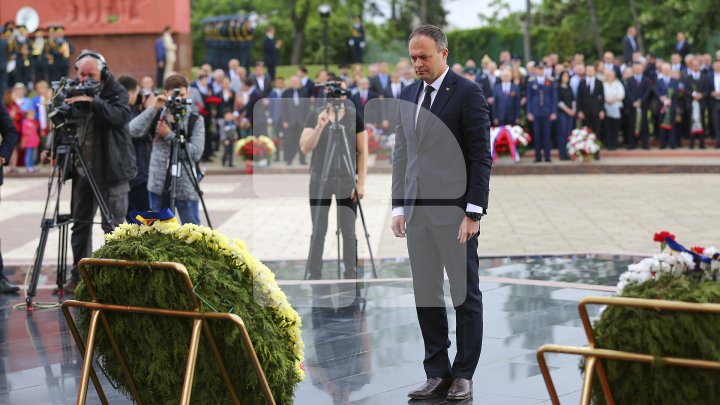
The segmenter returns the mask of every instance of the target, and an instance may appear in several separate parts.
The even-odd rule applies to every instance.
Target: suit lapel
[[[448,72],[438,90],[438,93],[435,98],[431,107],[431,111],[435,116],[439,116],[439,114],[449,99],[449,98],[455,87],[457,79],[454,72],[452,70],[448,70]]]
[[[410,91],[408,93],[411,98],[405,101],[401,96],[399,106],[401,113],[401,118],[406,138],[412,137],[416,137],[415,126],[415,119],[417,111],[420,107],[417,103],[417,101],[423,88],[423,81],[417,81],[407,86],[409,87],[416,86],[417,88]]]

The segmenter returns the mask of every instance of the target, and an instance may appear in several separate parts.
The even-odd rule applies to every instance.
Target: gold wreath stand
[[[602,305],[649,309],[657,311],[672,311],[698,313],[720,314],[720,304],[698,303],[634,298],[612,297],[586,297],[580,301],[578,308],[588,342],[588,347],[578,347],[547,344],[539,348],[537,352],[537,359],[549,394],[553,405],[560,404],[545,357],[545,353],[555,353],[579,355],[585,357],[584,377],[581,400],[581,405],[589,405],[594,372],[597,371],[603,392],[608,405],[614,405],[614,401],[604,368],[600,359],[658,364],[720,371],[720,362],[696,359],[669,357],[656,357],[649,354],[628,352],[596,348],[593,331],[586,307],[588,305]]]
[[[83,364],[79,390],[76,405],[84,405],[87,397],[88,379],[92,380],[102,404],[108,405],[107,399],[92,365],[92,361],[98,322],[100,321],[109,339],[132,395],[137,404],[141,404],[136,385],[118,345],[111,332],[111,327],[103,312],[109,311],[194,319],[180,403],[184,405],[190,404],[191,394],[200,339],[201,329],[204,334],[212,352],[225,385],[234,404],[241,404],[214,336],[207,321],[212,320],[222,320],[234,323],[240,331],[244,343],[268,404],[276,405],[271,391],[243,321],[238,315],[224,313],[202,312],[200,304],[193,292],[193,284],[186,269],[182,264],[161,262],[141,262],[101,259],[82,259],[78,267],[92,302],[69,300],[62,303],[62,309],[71,332],[79,350],[83,355]],[[102,266],[107,269],[120,269],[132,267],[145,267],[171,271],[180,277],[194,308],[192,311],[111,304],[101,302],[96,293],[86,268],[90,266]],[[89,329],[85,345],[70,313],[70,307],[83,308],[91,310]]]

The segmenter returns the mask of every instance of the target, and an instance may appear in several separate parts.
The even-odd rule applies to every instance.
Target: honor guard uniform
[[[10,58],[10,37],[13,33],[4,27],[0,27],[0,94],[4,95],[6,89],[8,84],[8,73],[6,69]]]
[[[55,37],[53,42],[54,42],[51,52],[53,64],[54,77],[51,77],[51,80],[56,81],[65,76],[69,76],[70,62],[70,56],[73,49],[69,41],[64,38],[64,26],[56,26],[54,32]]]
[[[15,60],[15,83],[21,83],[27,87],[31,79],[31,64],[30,60],[31,58],[30,41],[28,37],[28,31],[24,25],[18,25],[16,32],[15,39],[12,44],[11,52]]]
[[[48,71],[47,46],[47,41],[45,37],[45,29],[39,27],[34,33],[34,38],[32,42],[31,53],[31,65],[33,69],[33,75],[35,83],[42,80],[47,81],[49,80]]]
[[[544,64],[539,64],[535,69],[535,76],[529,79],[527,85],[527,108],[528,120],[532,120],[532,135],[535,148],[535,162],[541,162],[541,150],[543,150],[545,161],[551,162],[551,123],[555,120],[557,111],[557,89],[555,84],[552,79],[544,77]]]

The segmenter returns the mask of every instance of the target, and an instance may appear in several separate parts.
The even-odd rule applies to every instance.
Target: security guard
[[[527,120],[532,122],[533,126],[532,132],[535,149],[535,162],[541,162],[541,149],[544,150],[544,157],[546,162],[551,162],[551,123],[556,119],[557,107],[557,88],[551,77],[546,78],[544,74],[545,65],[541,63],[534,67],[534,76],[529,79],[527,85]]]

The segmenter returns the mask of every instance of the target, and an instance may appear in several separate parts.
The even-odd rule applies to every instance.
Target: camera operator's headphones
[[[104,56],[99,53],[88,50],[83,50],[80,54],[76,59],[75,64],[75,70],[78,71],[78,62],[82,59],[86,57],[90,57],[98,60],[102,63],[101,74],[101,81],[104,82],[106,81],[108,77],[109,71],[106,60],[105,60]]]

